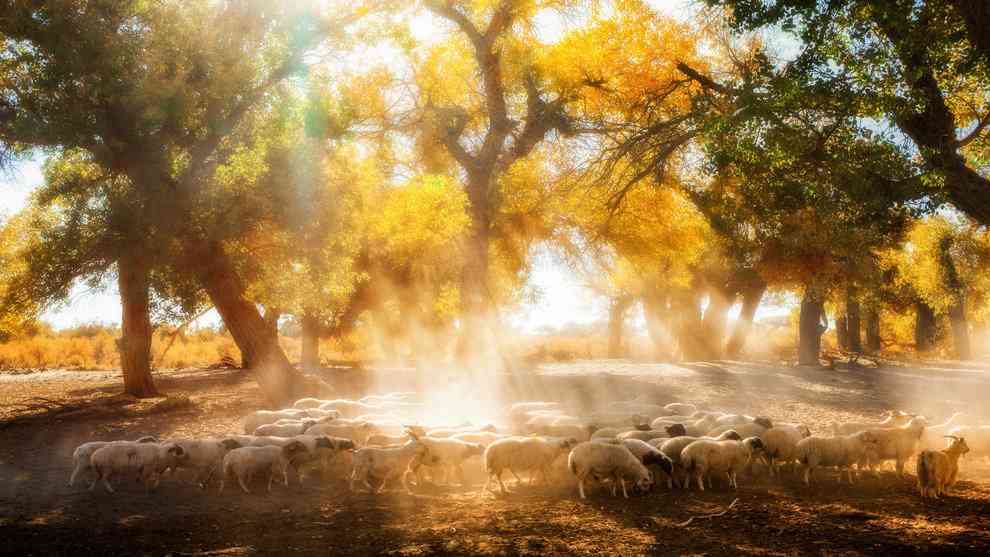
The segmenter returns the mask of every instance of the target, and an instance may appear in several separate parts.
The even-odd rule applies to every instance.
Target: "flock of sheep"
[[[138,479],[148,490],[156,488],[163,474],[186,468],[194,474],[193,481],[204,488],[218,475],[220,493],[231,478],[248,494],[253,477],[266,479],[269,493],[276,478],[289,485],[290,472],[316,467],[326,474],[342,473],[353,491],[359,486],[380,494],[395,479],[410,493],[410,477],[422,486],[427,473],[435,483],[465,482],[463,466],[481,463],[488,478],[485,489],[506,491],[502,475],[509,471],[521,486],[520,473],[529,472],[531,484],[569,478],[584,499],[588,483],[609,484],[612,494],[649,490],[657,483],[686,488],[713,486],[713,478],[726,478],[730,487],[738,487],[738,478],[763,462],[771,476],[781,475],[781,466],[790,465],[808,485],[817,469],[834,468],[852,484],[856,474],[893,460],[899,478],[908,459],[917,455],[918,488],[922,496],[938,497],[953,485],[960,455],[969,452],[990,457],[990,426],[959,426],[959,412],[940,424],[931,426],[923,416],[889,410],[878,422],[832,424],[828,435],[814,435],[806,425],[699,408],[692,404],[673,403],[663,406],[637,400],[610,403],[604,410],[584,416],[571,415],[562,403],[553,402],[519,402],[508,407],[502,424],[408,425],[429,423],[430,408],[411,393],[393,393],[354,400],[299,399],[291,409],[253,412],[244,419],[244,433],[205,439],[138,440],[84,443],[74,451],[70,487],[83,475],[91,476],[90,491],[101,481],[112,494],[112,478]]]

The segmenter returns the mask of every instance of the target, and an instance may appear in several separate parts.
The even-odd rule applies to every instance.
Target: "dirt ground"
[[[348,493],[346,483],[312,476],[287,488],[278,484],[272,495],[203,491],[181,478],[166,478],[157,492],[147,496],[138,485],[123,486],[116,495],[66,487],[73,447],[85,441],[158,436],[206,436],[239,431],[241,416],[265,405],[252,377],[241,370],[188,370],[160,374],[157,382],[166,393],[191,397],[138,401],[117,395],[120,379],[113,373],[51,372],[0,375],[0,553],[7,555],[369,555],[849,555],[990,555],[990,464],[974,457],[963,461],[963,477],[952,494],[936,502],[922,502],[914,491],[914,475],[899,481],[889,472],[862,479],[856,486],[842,485],[828,474],[808,489],[791,476],[775,481],[762,476],[741,480],[738,492],[722,486],[703,493],[657,489],[654,493],[625,500],[597,491],[585,502],[570,487],[521,487],[503,498],[484,491],[479,481],[466,488],[424,487],[411,496],[396,490],[381,496]],[[579,409],[643,394],[660,403],[681,400],[711,407],[804,422],[820,433],[834,420],[874,418],[885,408],[906,408],[940,419],[959,407],[967,410],[973,423],[990,423],[990,365],[967,366],[932,363],[871,369],[829,370],[731,362],[677,365],[652,365],[608,361],[543,366],[535,373],[499,377],[497,394],[503,401],[557,399]],[[373,382],[364,371],[326,372],[344,396],[361,394]],[[382,371],[374,382],[397,388],[420,389],[431,379],[403,370]],[[738,503],[723,515],[680,525],[690,517],[722,512],[738,497]]]

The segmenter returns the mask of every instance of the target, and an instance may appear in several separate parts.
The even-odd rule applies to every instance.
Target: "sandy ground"
[[[723,486],[703,493],[661,490],[625,501],[599,490],[582,502],[571,487],[520,487],[505,497],[484,492],[477,469],[469,486],[455,488],[424,486],[413,496],[394,490],[382,496],[351,494],[339,479],[311,476],[287,488],[277,485],[272,495],[204,492],[181,478],[166,478],[156,494],[146,495],[138,485],[126,485],[115,495],[66,487],[73,447],[85,441],[158,436],[201,436],[239,431],[241,415],[265,405],[250,374],[239,370],[187,370],[160,374],[159,386],[171,395],[189,395],[191,405],[134,400],[119,396],[118,374],[63,371],[0,376],[0,553],[8,555],[266,555],[288,553],[322,555],[566,555],[906,555],[929,554],[987,555],[990,551],[990,467],[983,459],[966,459],[962,479],[953,494],[937,502],[922,502],[915,493],[913,476],[898,481],[891,472],[863,479],[855,486],[841,485],[829,474],[808,489],[791,476],[775,481],[762,476],[741,480],[738,493]],[[579,410],[643,394],[660,403],[681,400],[706,406],[804,422],[820,433],[834,420],[873,418],[886,408],[905,408],[940,419],[959,407],[968,410],[974,423],[990,423],[990,366],[931,363],[875,369],[829,370],[730,362],[666,365],[595,361],[541,367],[536,373],[493,378],[500,400],[557,399]],[[327,372],[344,396],[388,388],[421,390],[456,379],[421,376],[406,370],[375,372]],[[678,526],[689,517],[721,512],[737,497],[740,501],[725,515]],[[483,406],[493,396],[464,397],[456,397],[467,406]]]

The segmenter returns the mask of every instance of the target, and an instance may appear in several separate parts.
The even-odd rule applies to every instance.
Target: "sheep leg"
[[[465,478],[463,469],[461,465],[457,465],[455,468],[458,477],[459,485],[463,487],[467,483]]]
[[[500,491],[500,493],[504,495],[507,491],[501,477],[502,475],[502,471],[499,471],[496,476],[497,481],[499,485]],[[512,471],[510,468],[510,472]],[[515,475],[514,473],[513,471],[513,475]]]
[[[383,479],[381,483],[376,492],[376,493],[380,494],[380,493],[384,492],[386,486],[390,478],[387,474]]]
[[[895,468],[898,479],[903,479],[903,471],[905,463],[903,459],[898,458],[895,463]]]
[[[579,475],[578,478],[579,490],[580,498],[582,499],[586,499],[585,491],[584,486],[584,477]]]
[[[103,477],[103,482],[106,489],[108,493],[114,493],[114,490],[110,484],[109,480],[113,472],[109,471]]]
[[[72,473],[68,482],[68,488],[73,486],[78,475],[81,473],[82,467],[77,464],[74,469]]]
[[[628,495],[624,478],[619,477],[618,482],[621,487],[622,493],[624,498],[628,500]]]
[[[509,468],[510,474],[511,472],[517,482],[517,486],[522,484],[522,480],[516,473],[513,468]]]
[[[811,467],[806,465],[803,468],[803,481],[806,486],[810,486],[811,472]]]
[[[409,486],[408,481],[408,476],[410,472],[408,469],[402,474],[402,483],[404,487],[407,494],[411,495],[413,494]]]
[[[244,475],[240,472],[235,472],[237,477],[238,483],[244,492],[250,494],[250,490],[246,486]]]
[[[363,483],[368,489],[371,494],[375,493],[375,489],[369,481],[367,473],[362,479]],[[405,474],[403,477],[403,483],[406,487],[406,490],[409,491],[408,485],[406,485]]]
[[[698,473],[696,476],[697,483],[700,491],[705,491],[703,473]]]

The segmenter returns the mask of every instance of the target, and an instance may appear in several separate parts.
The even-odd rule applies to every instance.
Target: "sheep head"
[[[720,435],[718,437],[719,440],[730,440],[741,441],[742,439],[741,435],[734,430],[731,429],[724,432]]]
[[[293,456],[300,453],[307,452],[306,446],[301,442],[297,440],[294,440],[284,446],[282,449],[283,454],[289,457]]]
[[[231,438],[226,438],[228,439],[223,439],[220,443],[225,450],[229,451],[241,447],[242,445],[238,440]]]
[[[964,438],[962,437],[951,435],[947,435],[943,437],[953,440],[948,450],[949,451],[957,453],[961,455],[968,453],[970,450]]]
[[[749,437],[741,442],[748,447],[751,453],[760,453],[765,451],[765,446],[762,440],[758,437]]]
[[[643,465],[655,465],[662,469],[668,475],[672,474],[673,468],[672,460],[658,451],[656,452],[652,452],[645,454],[642,458]]]
[[[769,429],[773,427],[772,421],[768,417],[764,416],[759,416],[753,419],[753,423],[761,426],[767,429]]]
[[[678,423],[667,426],[664,428],[668,435],[672,438],[683,436],[687,435],[686,427],[682,424]]]

